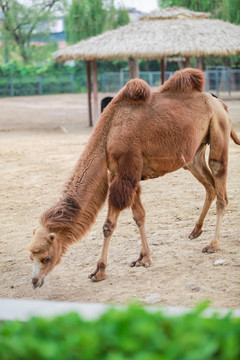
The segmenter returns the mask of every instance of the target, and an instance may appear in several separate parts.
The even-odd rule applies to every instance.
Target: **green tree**
[[[73,0],[69,10],[69,12],[65,19],[66,25],[67,40],[71,43],[74,43],[78,41],[101,33],[106,30],[113,29],[120,25],[124,25],[129,22],[129,18],[127,10],[122,9],[118,10],[114,8],[113,0]]]
[[[212,17],[217,18],[223,19],[223,20],[238,24],[240,23],[240,0],[158,0],[159,6],[161,8],[172,6],[178,6],[185,7],[192,10],[196,11],[209,12],[211,13]]]
[[[173,6],[184,7],[195,11],[206,12],[210,12],[213,18],[217,18],[237,24],[240,24],[240,0],[158,0],[159,6],[161,8],[169,7]],[[228,57],[209,57],[205,59],[206,65],[213,66],[222,65],[235,67],[239,67],[240,61],[240,55]]]
[[[0,0],[0,10],[2,14],[2,25],[9,38],[13,40],[16,44],[19,50],[21,56],[25,63],[29,63],[31,56],[31,50],[30,41],[33,34],[47,32],[47,25],[49,21],[53,15],[53,10],[57,9],[57,5],[59,5],[63,2],[60,0],[36,0],[28,1],[27,5],[23,5],[23,3],[19,1],[15,0]]]
[[[121,26],[128,24],[130,20],[129,17],[128,11],[126,9],[122,8],[122,9],[120,8],[117,13],[117,24]]]

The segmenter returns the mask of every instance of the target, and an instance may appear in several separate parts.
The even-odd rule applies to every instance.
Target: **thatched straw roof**
[[[210,17],[211,13],[197,12],[193,11],[186,8],[180,7],[170,7],[161,10],[155,11],[149,14],[147,14],[141,17],[141,20],[157,19],[156,20],[183,18],[206,18]]]
[[[57,51],[54,55],[55,61],[62,62],[69,60],[90,60],[99,59],[103,60],[118,59],[126,59],[130,57],[146,59],[156,59],[173,56],[180,56],[187,57],[235,55],[240,53],[240,26],[219,20],[206,18],[209,14],[200,13],[199,17],[196,13],[185,9],[185,16],[183,10],[174,8],[171,15],[170,9],[168,13],[166,9],[159,13],[153,13],[151,16],[145,17],[141,20],[113,30],[104,32],[104,33],[79,42],[62,50]]]

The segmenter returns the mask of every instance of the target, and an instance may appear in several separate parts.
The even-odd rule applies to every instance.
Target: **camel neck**
[[[66,184],[61,198],[57,204],[43,214],[41,221],[43,225],[50,230],[55,232],[59,230],[68,238],[68,242],[74,242],[82,237],[89,229],[94,222],[98,213],[106,199],[108,188],[107,165],[105,146],[105,138],[103,132],[96,129],[90,139],[86,148],[80,157],[69,179]]]

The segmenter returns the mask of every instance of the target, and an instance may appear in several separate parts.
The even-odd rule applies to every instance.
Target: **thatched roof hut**
[[[79,42],[62,50],[57,51],[54,55],[55,61],[61,62],[72,59],[77,60],[90,60],[99,59],[104,60],[136,58],[145,59],[158,59],[164,57],[177,55],[186,57],[189,56],[220,56],[235,55],[240,53],[240,26],[228,23],[221,20],[213,19],[209,19],[209,13],[200,13],[181,8],[174,7],[155,12],[144,17],[140,20],[118,28],[114,30],[107,31],[101,34]]]
[[[79,42],[54,53],[55,62],[63,62],[69,60],[83,60],[96,62],[97,59],[105,60],[122,59],[163,59],[167,57],[176,56],[186,57],[188,67],[190,57],[221,56],[235,55],[240,53],[240,26],[219,20],[209,18],[210,14],[191,11],[187,9],[172,7],[144,16],[141,20],[101,34]],[[133,69],[131,77],[137,77],[137,70]],[[163,69],[164,61],[162,60],[162,74],[164,73]],[[94,67],[96,71],[96,63]]]

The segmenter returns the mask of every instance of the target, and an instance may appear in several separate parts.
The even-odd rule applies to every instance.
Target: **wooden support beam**
[[[93,125],[92,116],[92,112],[91,95],[91,90],[92,86],[91,81],[91,61],[86,61],[86,65],[87,81],[87,86],[88,104],[88,123],[91,128]]]
[[[162,58],[161,61],[161,83],[162,85],[165,81],[165,65],[166,61],[165,63],[165,58]]]
[[[190,57],[186,57],[185,60],[185,67],[188,68],[190,67]]]
[[[201,69],[201,70],[205,71],[205,58],[203,57],[199,57],[195,58],[195,68]]]
[[[139,78],[139,67],[138,60],[137,60],[133,58],[129,58],[128,60],[129,72],[130,79]]]
[[[97,123],[99,115],[98,106],[98,87],[97,70],[97,60],[93,60],[93,85],[94,103],[94,126]]]

